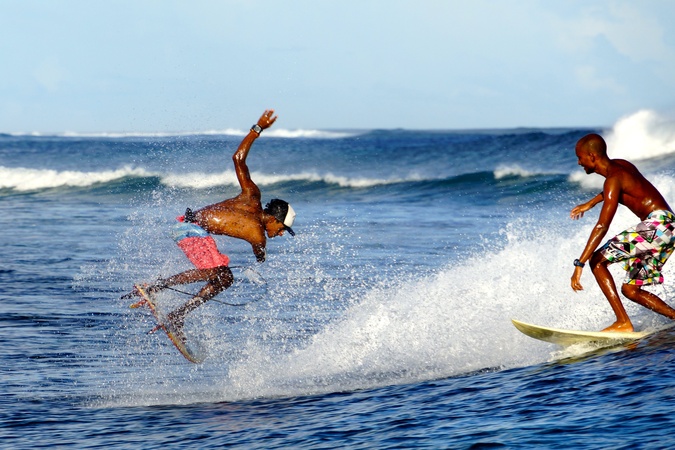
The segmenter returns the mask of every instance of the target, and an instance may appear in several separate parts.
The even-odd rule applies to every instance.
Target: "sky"
[[[645,108],[669,115],[675,112],[675,2],[668,0],[639,1],[453,0],[182,0],[0,0],[0,132],[183,132],[249,128],[266,108],[276,109],[279,119],[275,127],[290,129],[456,129],[534,127],[608,127],[620,118]]]

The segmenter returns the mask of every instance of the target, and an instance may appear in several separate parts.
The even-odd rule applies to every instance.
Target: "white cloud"
[[[671,20],[669,16],[656,16],[653,10],[644,8],[640,9],[626,2],[612,2],[608,8],[592,7],[580,11],[581,17],[560,21],[558,25],[561,46],[569,51],[576,52],[591,52],[595,46],[595,39],[602,37],[620,54],[635,62],[641,62],[650,61],[664,63],[671,63],[675,61],[675,51],[665,43],[664,39],[666,27],[671,25],[663,20]]]
[[[600,75],[595,67],[588,65],[576,67],[575,72],[576,79],[580,86],[589,90],[595,91],[598,90],[606,90],[616,94],[623,94],[627,92],[627,89],[611,77],[604,77]]]
[[[657,17],[652,16],[649,12],[636,9],[632,4],[622,3],[612,4],[609,11],[611,17],[604,21],[599,21],[599,32],[604,35],[617,51],[637,62],[650,61],[663,62],[675,60],[675,52],[664,43],[664,26]],[[661,19],[672,19],[663,17]]]

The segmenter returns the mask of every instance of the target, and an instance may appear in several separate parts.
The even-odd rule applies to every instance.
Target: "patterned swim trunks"
[[[181,249],[197,269],[208,269],[223,266],[229,265],[229,257],[221,253],[218,249],[215,240],[204,229],[193,223],[182,222],[180,221],[173,226],[172,233],[172,238]]]
[[[623,262],[627,275],[624,283],[640,286],[663,283],[663,277],[661,273],[662,267],[673,252],[675,244],[675,216],[672,212],[663,210],[652,211],[644,221],[620,233],[602,246],[599,251],[610,263]]]

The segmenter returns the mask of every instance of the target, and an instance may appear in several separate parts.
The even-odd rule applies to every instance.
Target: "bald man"
[[[602,331],[634,331],[633,326],[620,299],[614,279],[608,269],[609,264],[622,262],[627,273],[621,292],[629,299],[671,319],[675,319],[675,310],[657,296],[642,289],[643,286],[662,283],[663,279],[661,272],[663,266],[673,251],[675,244],[675,215],[662,195],[630,162],[620,159],[610,159],[607,155],[607,147],[603,138],[596,134],[588,134],[578,141],[575,148],[579,163],[588,174],[597,173],[605,178],[603,191],[587,202],[572,209],[570,216],[575,220],[599,203],[603,203],[599,218],[579,259],[574,261],[574,273],[571,279],[571,286],[574,291],[583,290],[579,280],[586,262],[590,262],[591,269],[603,293],[608,300],[616,316],[616,321]],[[605,236],[620,204],[624,205],[640,219],[640,223],[620,233],[606,242],[601,248],[597,248]]]

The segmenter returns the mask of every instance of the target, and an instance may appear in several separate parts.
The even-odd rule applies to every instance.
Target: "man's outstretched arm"
[[[600,193],[587,202],[583,204],[579,205],[572,209],[570,216],[573,220],[577,220],[583,217],[584,213],[591,209],[596,205],[604,200],[604,193],[600,191]]]
[[[232,158],[234,163],[235,170],[238,180],[243,192],[253,194],[259,197],[260,192],[257,186],[251,179],[249,170],[246,164],[247,157],[252,144],[259,136],[261,131],[270,127],[276,120],[278,116],[273,116],[275,110],[266,110],[251,129],[239,146]],[[256,130],[256,125],[259,129],[259,131]]]

